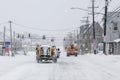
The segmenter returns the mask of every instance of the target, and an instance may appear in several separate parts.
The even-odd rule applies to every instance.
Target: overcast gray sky
[[[91,0],[0,0],[0,23],[5,22],[9,21],[7,20],[12,20],[13,22],[18,24],[25,25],[24,27],[16,25],[13,25],[13,30],[15,30],[17,32],[24,32],[22,31],[34,33],[42,35],[45,34],[48,36],[53,36],[61,38],[68,32],[73,31],[71,30],[78,29],[75,27],[79,27],[82,23],[79,21],[83,19],[82,17],[87,16],[88,13],[84,11],[78,10],[72,10],[69,8],[74,7],[78,7],[86,9],[92,5]],[[96,0],[95,5],[95,6],[99,6],[99,8],[94,10],[102,12],[104,11],[103,6],[104,8],[104,1],[106,0]],[[112,0],[111,4],[110,2],[109,10],[111,10],[118,6],[120,4],[120,0]],[[96,16],[96,21],[100,21],[99,15]],[[2,29],[4,25],[0,25],[0,26]],[[7,23],[5,26],[8,27],[9,27]],[[90,17],[90,21],[92,21],[91,19]],[[89,16],[91,16],[90,14]]]

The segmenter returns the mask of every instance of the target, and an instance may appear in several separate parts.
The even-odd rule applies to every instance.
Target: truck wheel
[[[74,55],[77,57],[77,54]]]
[[[39,62],[38,57],[36,55],[36,60],[38,64]]]
[[[39,62],[39,60],[36,56],[36,60],[38,64]]]
[[[57,62],[57,58],[53,58],[53,62],[56,63]]]
[[[40,63],[41,60],[42,63],[42,60],[38,58],[40,57],[36,56],[36,59],[37,63]]]
[[[69,54],[67,54],[67,57],[69,57]]]
[[[37,63],[39,63],[39,59],[37,59]]]
[[[59,58],[59,56],[56,57]]]

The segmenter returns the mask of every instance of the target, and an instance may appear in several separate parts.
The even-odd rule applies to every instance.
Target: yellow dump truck
[[[73,45],[68,45],[66,49],[67,56],[72,55],[73,55],[77,56],[78,54],[78,45],[75,45],[71,44]]]
[[[57,62],[57,56],[55,55],[55,50],[53,46],[49,46],[49,45],[42,45],[40,46],[40,49],[37,49],[37,51],[36,51],[36,59],[38,64],[39,62],[43,62],[43,61],[53,61],[55,63]],[[38,51],[39,50],[39,51]]]

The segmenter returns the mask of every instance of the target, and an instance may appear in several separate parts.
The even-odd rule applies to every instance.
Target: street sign
[[[10,42],[5,42],[5,45],[10,45]]]
[[[6,45],[10,45],[10,42],[5,42],[5,46]],[[0,45],[3,45],[4,43],[4,42],[0,42]]]
[[[3,45],[3,42],[0,42],[0,45]]]

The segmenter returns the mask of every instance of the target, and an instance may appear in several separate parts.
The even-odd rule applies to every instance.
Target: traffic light
[[[66,41],[65,36],[63,40],[65,41],[65,39]]]
[[[24,39],[24,35],[22,35],[22,39]]]
[[[52,37],[51,39],[52,43],[54,41],[54,37]]]
[[[55,39],[51,39],[52,43],[54,40]]]
[[[18,34],[17,38],[20,38],[20,35]]]
[[[28,35],[29,39],[31,36],[30,32]]]
[[[46,36],[44,34],[42,39],[46,39]]]

